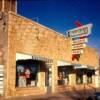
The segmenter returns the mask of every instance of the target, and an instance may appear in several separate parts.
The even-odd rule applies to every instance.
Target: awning
[[[53,61],[53,59],[51,59],[43,57],[32,55],[24,54],[20,53],[16,53],[16,61],[19,60],[24,60],[31,59],[41,61],[45,61],[47,63],[52,63]]]
[[[72,63],[72,64],[74,67],[74,69],[82,69],[87,68],[87,66],[79,64]]]
[[[77,69],[82,69],[87,68],[87,66],[81,65],[75,65],[76,66],[73,68]]]
[[[57,60],[57,66],[64,66],[71,65],[71,63],[64,61],[59,60],[58,62]]]
[[[19,60],[32,59],[32,56],[30,55],[25,54],[21,53],[16,53],[16,61]]]
[[[96,69],[92,66],[87,65],[75,64],[71,64],[73,65],[75,69],[86,69],[90,70],[94,70]]]
[[[95,67],[91,66],[89,66],[88,64],[87,69],[91,70],[95,70]]]
[[[46,58],[44,57],[36,56],[32,56],[32,59],[41,61],[45,61],[47,63],[52,63],[53,61],[53,59]]]

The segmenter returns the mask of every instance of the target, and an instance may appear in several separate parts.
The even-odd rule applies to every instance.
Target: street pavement
[[[30,96],[24,97],[20,97],[9,99],[3,99],[5,98],[0,99],[1,100],[79,100],[77,99],[73,99],[63,94],[53,94],[51,95],[47,95],[43,96],[45,95],[41,96]]]
[[[58,93],[52,94],[48,93],[44,95],[32,96],[25,96],[8,99],[4,99],[3,97],[0,97],[0,100],[96,100],[94,99],[87,99],[89,96],[93,98],[94,97],[94,93],[96,92],[100,92],[100,89],[96,89],[96,91],[95,91],[92,89],[88,90],[85,90],[85,92],[83,91],[75,91],[77,90],[62,92],[64,93]]]
[[[8,99],[0,98],[0,100],[87,100],[86,97],[87,99],[86,95],[82,94],[78,94],[77,92],[77,94],[73,92],[74,93],[70,92],[66,92],[62,93],[54,94],[49,94],[37,96],[29,96],[19,97]],[[92,94],[91,96],[93,96]],[[90,98],[89,100],[91,100]],[[80,91],[80,93],[81,93],[81,92]],[[89,95],[88,94],[88,96],[89,96]]]

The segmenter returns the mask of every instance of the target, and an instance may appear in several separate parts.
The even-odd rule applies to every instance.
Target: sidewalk
[[[45,95],[35,96],[30,96],[18,97],[10,99],[8,99],[0,98],[0,100],[79,100],[77,98],[75,99],[76,98],[72,99],[71,97],[67,96],[67,94],[61,93],[57,94],[51,94],[47,95],[49,94]],[[77,97],[77,96],[76,95],[76,97]]]
[[[83,98],[86,98],[90,96],[94,97],[93,96],[93,91],[90,90],[90,92],[87,92],[87,89],[85,94],[84,95],[84,91],[70,91],[72,92],[68,91],[63,93],[49,94],[42,95],[36,96],[28,96],[18,97],[10,99],[8,99],[0,98],[0,100],[87,100]],[[99,89],[99,91],[100,91],[100,90]]]

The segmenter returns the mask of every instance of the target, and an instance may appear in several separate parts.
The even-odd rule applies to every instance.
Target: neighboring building
[[[15,0],[0,0],[0,11],[5,12],[11,11],[16,12],[17,12],[17,1]]]
[[[68,91],[68,86],[70,86],[70,91],[72,90],[73,92],[73,87],[77,89],[82,90],[83,88],[83,84],[88,84],[96,88],[98,88],[98,78],[99,74],[98,70],[99,66],[99,58],[97,50],[95,48],[89,47],[84,48],[84,53],[80,56],[79,61],[76,60],[72,61],[72,57],[71,50],[72,52],[71,43],[71,38],[65,36],[55,31],[37,23],[17,14],[15,13],[17,12],[11,12],[12,11],[8,10],[9,12],[5,12],[6,11],[4,9],[2,14],[1,12],[0,21],[0,65],[0,85],[1,83],[0,90],[0,94],[4,95],[6,98],[11,97],[17,96],[21,96],[36,95],[45,94],[48,92],[54,93],[59,92]],[[88,85],[86,87],[88,90]]]

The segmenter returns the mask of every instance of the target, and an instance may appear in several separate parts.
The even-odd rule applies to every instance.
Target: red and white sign
[[[72,50],[72,54],[82,54],[83,52],[83,50],[81,49],[77,50]]]
[[[81,43],[83,44],[72,45],[72,49],[81,49],[86,47],[86,44]]]
[[[83,53],[83,48],[87,47],[86,46],[86,42],[88,42],[88,38],[87,38],[90,33],[91,35],[92,24],[86,24],[88,25],[84,25],[74,29],[68,31],[68,36],[72,38],[72,59],[73,61],[76,57],[78,61],[79,59],[80,56],[79,55]]]
[[[74,45],[84,43],[88,42],[88,39],[86,38],[82,39],[80,39],[74,40],[72,41],[72,45]]]
[[[88,25],[84,25],[80,27],[73,29],[68,31],[68,35],[73,38],[73,37],[76,38],[74,37],[79,37],[83,35],[87,36],[91,33],[92,25],[93,24],[86,24]]]

